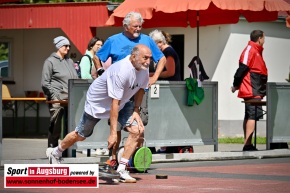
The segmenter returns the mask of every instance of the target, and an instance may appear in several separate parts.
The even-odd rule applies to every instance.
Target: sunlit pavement
[[[252,192],[255,193],[290,193],[290,149],[266,150],[264,145],[258,145],[259,152],[241,152],[242,144],[219,144],[219,152],[213,152],[213,146],[202,146],[194,147],[195,152],[191,154],[178,154],[171,157],[177,159],[167,158],[172,156],[160,155],[154,154],[154,161],[147,173],[132,173],[131,175],[137,179],[137,183],[115,183],[101,179],[99,181],[99,189],[86,188],[78,189],[66,188],[52,189],[54,188],[12,189],[4,189],[4,177],[3,165],[0,169],[0,192],[9,193],[28,193],[32,192],[45,193],[89,193],[93,192],[116,193],[196,193],[221,193],[225,192],[246,193]],[[2,152],[2,160],[4,157],[4,164],[34,164],[49,163],[45,157],[46,139],[3,139]],[[78,153],[76,158],[67,158],[63,159],[69,164],[71,163],[78,164],[97,163],[97,157],[95,156],[89,158],[82,154]],[[168,175],[168,179],[156,179],[156,174],[163,174]],[[194,161],[189,162],[180,162],[190,158]],[[157,164],[158,160],[166,162]]]
[[[137,183],[114,183],[110,181],[99,180],[99,189],[66,189],[4,189],[3,170],[1,170],[1,179],[0,183],[1,187],[1,192],[14,193],[18,193],[22,192],[26,193],[30,192],[57,193],[67,193],[71,192],[82,193],[100,192],[113,193],[121,193],[125,192],[132,193],[169,193],[220,193],[225,192],[246,193],[250,192],[259,193],[289,193],[290,187],[290,158],[273,158],[269,159],[253,159],[235,160],[213,161],[182,162],[174,163],[166,163],[152,164],[148,173],[132,173],[131,175],[137,179]],[[168,175],[168,179],[156,179],[156,174],[164,174]]]

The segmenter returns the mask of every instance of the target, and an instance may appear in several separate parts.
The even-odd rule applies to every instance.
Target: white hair
[[[144,22],[144,21],[140,13],[136,12],[129,12],[125,17],[123,20],[123,27],[124,25],[129,26],[131,22],[131,18],[133,17],[134,18],[143,24]]]
[[[159,42],[160,41],[164,43],[165,44],[167,43],[165,38],[161,31],[156,29],[154,30],[153,31],[149,33],[149,35],[155,42]]]

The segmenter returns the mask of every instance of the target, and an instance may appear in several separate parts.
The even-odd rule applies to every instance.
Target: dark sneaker
[[[118,166],[119,165],[117,160],[115,159],[111,159],[113,160],[108,159],[106,162],[107,165],[111,167],[111,169],[116,170],[117,170]],[[119,175],[117,178],[113,179],[111,180],[116,183],[120,182]]]
[[[252,144],[250,145],[244,145],[243,150],[244,151],[255,151],[259,150],[252,145]]]
[[[99,168],[99,175],[100,177],[113,178],[119,178],[120,175],[109,165],[105,165],[105,166]]]
[[[106,162],[106,165],[110,165],[112,169],[117,170],[118,166],[119,165],[117,160],[115,159],[111,159],[113,160],[108,159]]]
[[[110,166],[115,170],[117,170],[118,166],[119,165],[117,160],[116,159],[112,159],[111,161],[110,159]]]

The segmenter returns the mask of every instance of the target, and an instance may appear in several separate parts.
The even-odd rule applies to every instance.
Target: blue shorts
[[[92,135],[95,125],[101,120],[97,118],[95,118],[85,112],[83,112],[83,114],[79,122],[79,123],[75,129],[75,130],[81,137],[85,137],[86,138]],[[134,110],[134,102],[130,101],[125,104],[125,106],[119,111],[118,120],[118,129],[119,131],[130,125],[130,121]],[[137,125],[137,123],[135,119],[131,125]]]

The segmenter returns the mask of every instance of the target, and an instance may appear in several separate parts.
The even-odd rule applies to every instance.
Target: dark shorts
[[[245,115],[244,119],[247,120],[255,120],[255,111],[256,106],[254,106],[249,103],[245,103]],[[262,106],[257,106],[257,118],[256,120],[263,119],[263,113]],[[263,99],[252,98],[254,99],[244,99],[244,101],[251,100],[255,100],[260,101]]]
[[[82,115],[78,125],[76,126],[75,131],[78,132],[79,135],[85,138],[86,138],[92,135],[95,125],[101,120],[90,115],[85,112],[83,112],[83,115]],[[130,101],[125,104],[125,106],[119,111],[118,120],[118,131],[119,131],[130,125],[134,126],[135,125],[137,125],[136,119],[130,124],[132,115],[134,110],[134,103]]]

